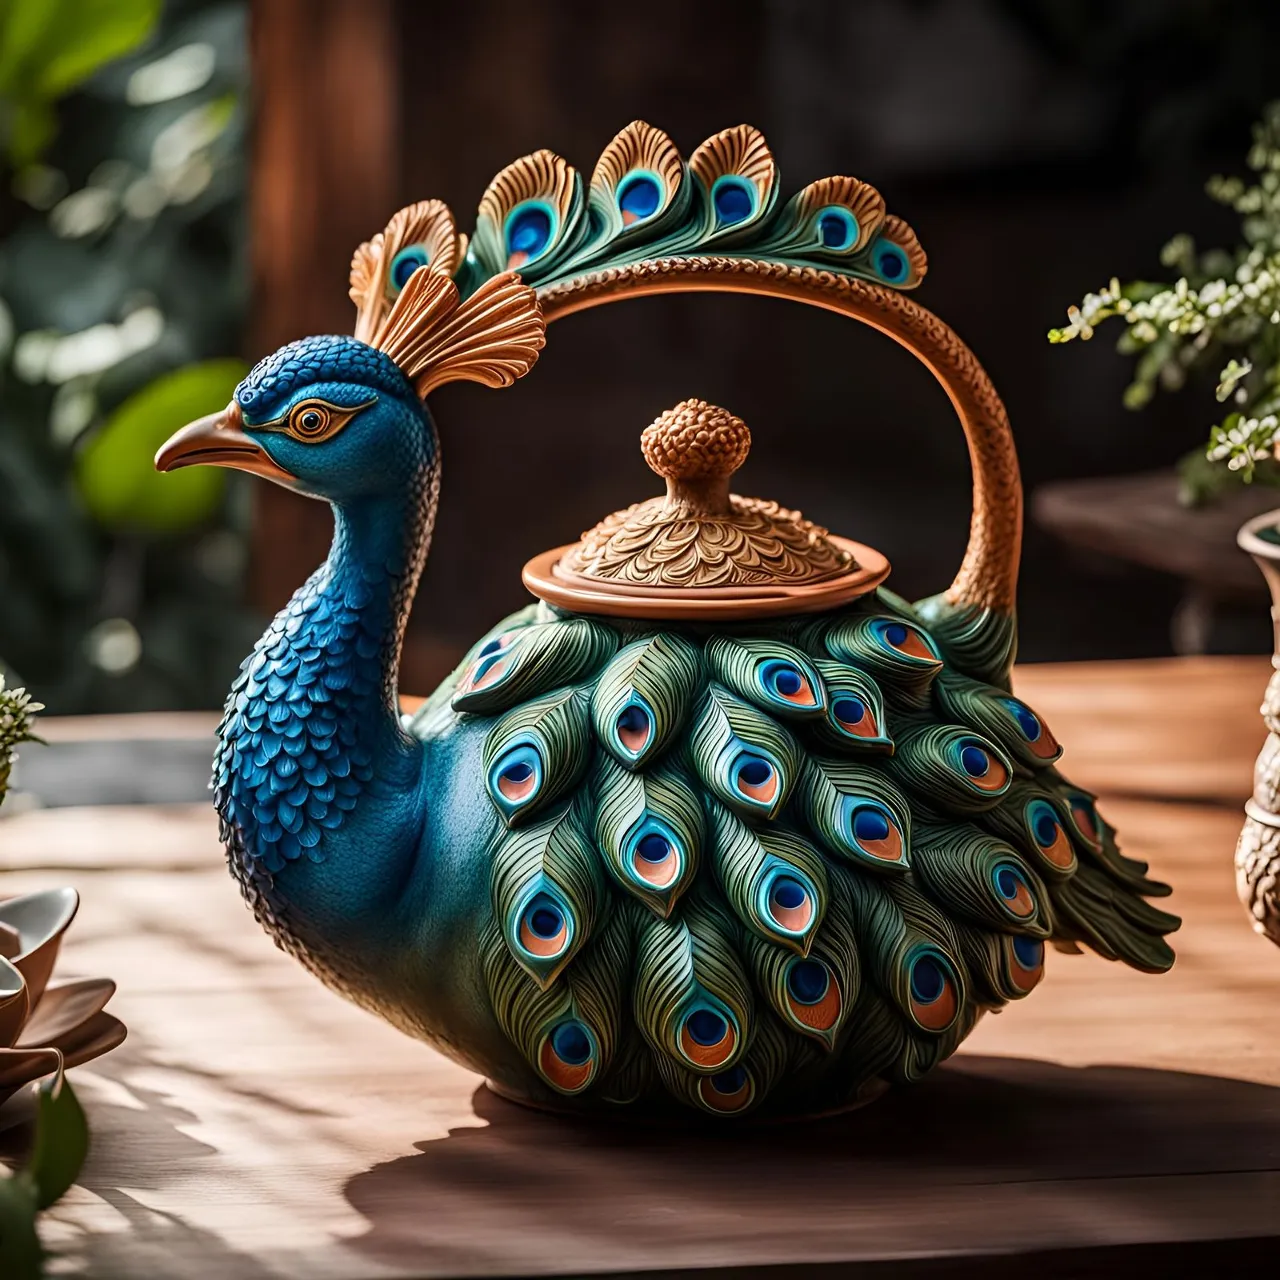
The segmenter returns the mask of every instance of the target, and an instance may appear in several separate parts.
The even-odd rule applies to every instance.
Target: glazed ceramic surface
[[[65,1068],[82,1064],[116,1047],[125,1039],[125,1025],[104,1010],[116,987],[110,979],[92,978],[52,981],[62,939],[78,910],[79,900],[75,889],[61,888],[0,901],[0,1104],[24,1085]]]
[[[913,1081],[953,1051],[983,1012],[1024,996],[1042,979],[1047,941],[1160,972],[1173,961],[1164,937],[1178,922],[1146,901],[1168,891],[1122,854],[1091,798],[1057,771],[1060,748],[1046,724],[1009,691],[1022,494],[1005,410],[980,365],[950,329],[906,297],[927,267],[916,237],[856,178],[825,178],[780,203],[777,169],[761,134],[746,126],[724,131],[683,159],[662,132],[637,122],[611,142],[589,181],[548,151],[514,162],[489,185],[469,240],[435,200],[402,209],[352,260],[355,336],[303,339],[260,362],[223,412],[180,431],[156,459],[162,469],[204,462],[237,466],[332,504],[334,547],[247,658],[228,700],[215,767],[216,802],[232,871],[267,932],[334,988],[535,1105],[576,1110],[686,1105],[714,1115],[817,1112],[861,1102],[891,1081]],[[970,545],[951,589],[912,606],[883,586],[888,559],[771,501],[730,492],[751,432],[733,413],[698,400],[675,406],[644,430],[641,448],[667,492],[606,518],[577,543],[533,558],[523,577],[538,601],[494,627],[412,719],[398,713],[399,644],[434,524],[440,473],[436,431],[423,397],[451,379],[506,386],[535,363],[548,321],[597,304],[655,292],[715,289],[801,300],[874,326],[914,352],[947,389],[969,440],[975,483]]]

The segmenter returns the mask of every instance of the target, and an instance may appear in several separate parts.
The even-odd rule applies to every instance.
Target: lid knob
[[[667,481],[668,502],[686,508],[691,514],[730,515],[730,479],[747,458],[751,442],[751,432],[743,420],[724,409],[700,399],[686,399],[663,413],[641,433],[641,448],[648,466]]]
[[[666,481],[667,492],[608,515],[573,545],[554,549],[526,564],[524,580],[534,593],[557,608],[622,617],[685,619],[738,619],[827,610],[871,590],[888,574],[888,561],[872,549],[839,537],[775,502],[730,493],[730,480],[748,456],[752,435],[742,419],[702,399],[688,399],[663,413],[641,433],[642,451],[648,466]]]

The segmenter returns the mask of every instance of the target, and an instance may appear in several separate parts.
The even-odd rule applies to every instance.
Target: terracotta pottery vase
[[[1256,761],[1253,795],[1246,805],[1246,820],[1238,842],[1235,860],[1238,893],[1256,930],[1280,946],[1280,510],[1275,510],[1248,521],[1238,535],[1238,544],[1254,558],[1265,578],[1272,597],[1271,613],[1276,634],[1273,658],[1274,673],[1270,681],[1260,710],[1269,735]]]

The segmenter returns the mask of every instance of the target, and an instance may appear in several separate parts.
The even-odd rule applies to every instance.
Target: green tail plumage
[[[1057,772],[1060,749],[1045,723],[1006,688],[1011,631],[996,614],[951,615],[931,600],[918,613],[886,591],[835,614],[744,629],[654,626],[562,616],[543,606],[513,616],[482,641],[412,725],[425,738],[461,716],[484,727],[483,780],[500,821],[490,854],[493,915],[481,941],[482,965],[498,1022],[549,1090],[621,1103],[667,1095],[711,1114],[834,1106],[860,1098],[873,1080],[915,1081],[953,1051],[983,1012],[1027,995],[1043,976],[1046,941],[1081,945],[1149,972],[1168,968],[1176,919],[1146,901],[1168,891],[1119,851],[1092,798]]]

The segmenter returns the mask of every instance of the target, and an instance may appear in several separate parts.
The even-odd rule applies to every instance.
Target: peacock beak
[[[297,478],[274,461],[259,444],[249,437],[242,429],[243,421],[239,405],[233,400],[224,410],[198,419],[179,430],[157,452],[154,465],[159,472],[167,472],[191,465],[208,464],[239,469],[291,487],[297,484]]]

